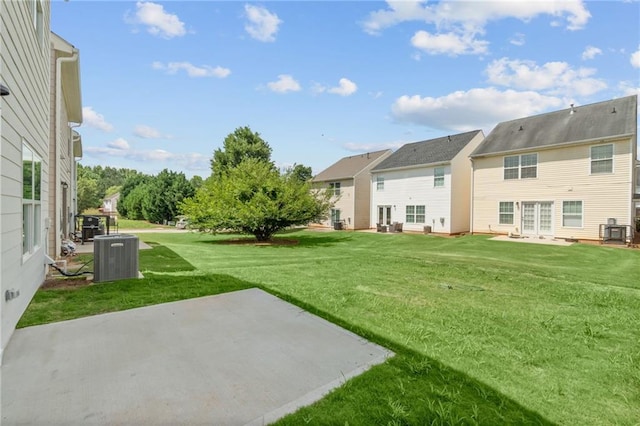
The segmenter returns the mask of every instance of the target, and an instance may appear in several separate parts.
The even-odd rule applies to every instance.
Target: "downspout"
[[[66,62],[78,62],[78,49],[72,48],[72,56],[68,57],[60,57],[56,58],[56,105],[54,129],[55,149],[55,154],[54,163],[56,168],[55,177],[55,181],[53,186],[55,191],[54,217],[52,221],[50,219],[49,224],[53,226],[55,230],[54,238],[55,244],[55,248],[54,257],[57,257],[60,252],[61,246],[61,241],[58,234],[60,230],[59,225],[60,221],[58,217],[61,207],[61,196],[59,187],[61,183],[61,173],[59,165],[60,159],[60,149],[61,113],[63,96],[62,89],[62,73],[61,75],[62,64]]]
[[[74,236],[77,230],[76,227],[77,203],[77,163],[76,158],[74,154],[75,143],[76,139],[74,135],[74,129],[80,126],[83,123],[75,123],[70,126],[71,142],[69,148],[69,156],[71,164],[70,194],[71,200],[71,206],[73,222],[69,228],[73,232]]]
[[[474,177],[475,167],[474,162],[472,157],[470,157],[471,165],[472,165],[471,182],[471,190],[470,211],[470,234],[473,235],[474,231],[473,225],[474,219]]]

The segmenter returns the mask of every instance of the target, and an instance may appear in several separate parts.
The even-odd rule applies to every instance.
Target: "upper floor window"
[[[23,194],[22,198],[23,212],[22,236],[23,254],[24,255],[34,252],[41,242],[41,230],[40,226],[41,210],[42,161],[38,155],[25,143],[23,143],[22,150],[22,170],[23,174],[22,184]]]
[[[609,173],[613,172],[613,144],[603,145],[593,146],[590,148],[591,164],[591,174]]]
[[[445,176],[445,168],[443,167],[436,167],[434,170],[434,187],[442,187],[444,186]]]
[[[384,190],[384,177],[382,176],[377,176],[376,181],[376,189],[379,190]]]
[[[333,183],[329,183],[329,188],[333,195],[340,195],[340,189],[341,185],[340,182],[331,182]]]
[[[537,178],[537,153],[532,154],[527,154],[504,157],[504,180],[516,179]]]

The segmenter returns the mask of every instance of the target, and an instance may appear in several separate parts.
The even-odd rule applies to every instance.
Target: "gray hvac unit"
[[[112,281],[138,277],[138,253],[139,247],[138,236],[127,234],[113,234],[109,235],[96,235],[94,238],[94,282]]]

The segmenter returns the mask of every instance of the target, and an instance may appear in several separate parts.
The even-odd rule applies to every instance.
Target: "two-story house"
[[[602,238],[603,226],[615,225],[632,227],[634,215],[633,195],[635,190],[634,171],[637,155],[637,95],[547,113],[499,123],[471,155],[473,166],[473,185],[471,230],[475,233],[495,233],[537,237],[594,240]]]
[[[423,232],[426,226],[432,233],[457,234],[469,231],[471,186],[471,163],[468,156],[485,139],[481,129],[467,132],[403,145],[394,153],[371,170],[372,201],[371,206],[371,221],[375,224],[388,225],[394,222],[403,223],[403,230]]]
[[[371,197],[370,170],[390,155],[392,150],[382,150],[374,152],[359,154],[342,158],[318,174],[313,178],[312,183],[316,188],[325,188],[333,191],[334,196],[333,200],[334,204],[328,219],[320,223],[323,226],[328,227],[338,223],[345,229],[370,229],[370,203]]]

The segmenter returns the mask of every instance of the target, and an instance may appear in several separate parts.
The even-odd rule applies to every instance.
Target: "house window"
[[[582,227],[583,213],[583,205],[582,201],[563,201],[563,208],[562,215],[563,213],[562,225],[565,227],[580,228]]]
[[[416,206],[412,205],[407,205],[406,208],[406,215],[405,219],[406,223],[425,223],[425,205],[419,205]]]
[[[341,186],[340,182],[333,182],[329,184],[329,188],[332,194],[338,196],[336,195],[340,195],[340,188]]]
[[[382,176],[377,176],[376,181],[376,186],[378,191],[384,190],[384,177]]]
[[[514,202],[499,202],[499,224],[504,225],[514,225]]]
[[[44,12],[41,0],[31,0],[29,4],[30,12],[33,17],[33,23],[36,34],[37,41],[42,47],[44,42]]]
[[[521,165],[520,174],[522,179],[529,178],[537,178],[537,154],[526,154],[521,156],[520,161]]]
[[[434,171],[434,187],[443,187],[445,178],[444,175],[445,175],[445,171],[444,167],[436,167]]]
[[[606,145],[592,146],[590,150],[591,152],[591,174],[609,173],[613,173],[613,145],[611,144]]]
[[[509,157],[504,157],[504,180],[515,179],[519,179],[519,156],[511,156]]]
[[[23,176],[23,228],[22,235],[23,255],[33,253],[40,244],[41,236],[41,190],[42,168],[42,160],[31,150],[27,144],[23,143],[22,150]]]
[[[533,154],[525,154],[518,156],[512,156],[504,157],[504,179],[507,180],[516,179],[537,178],[537,154]]]

